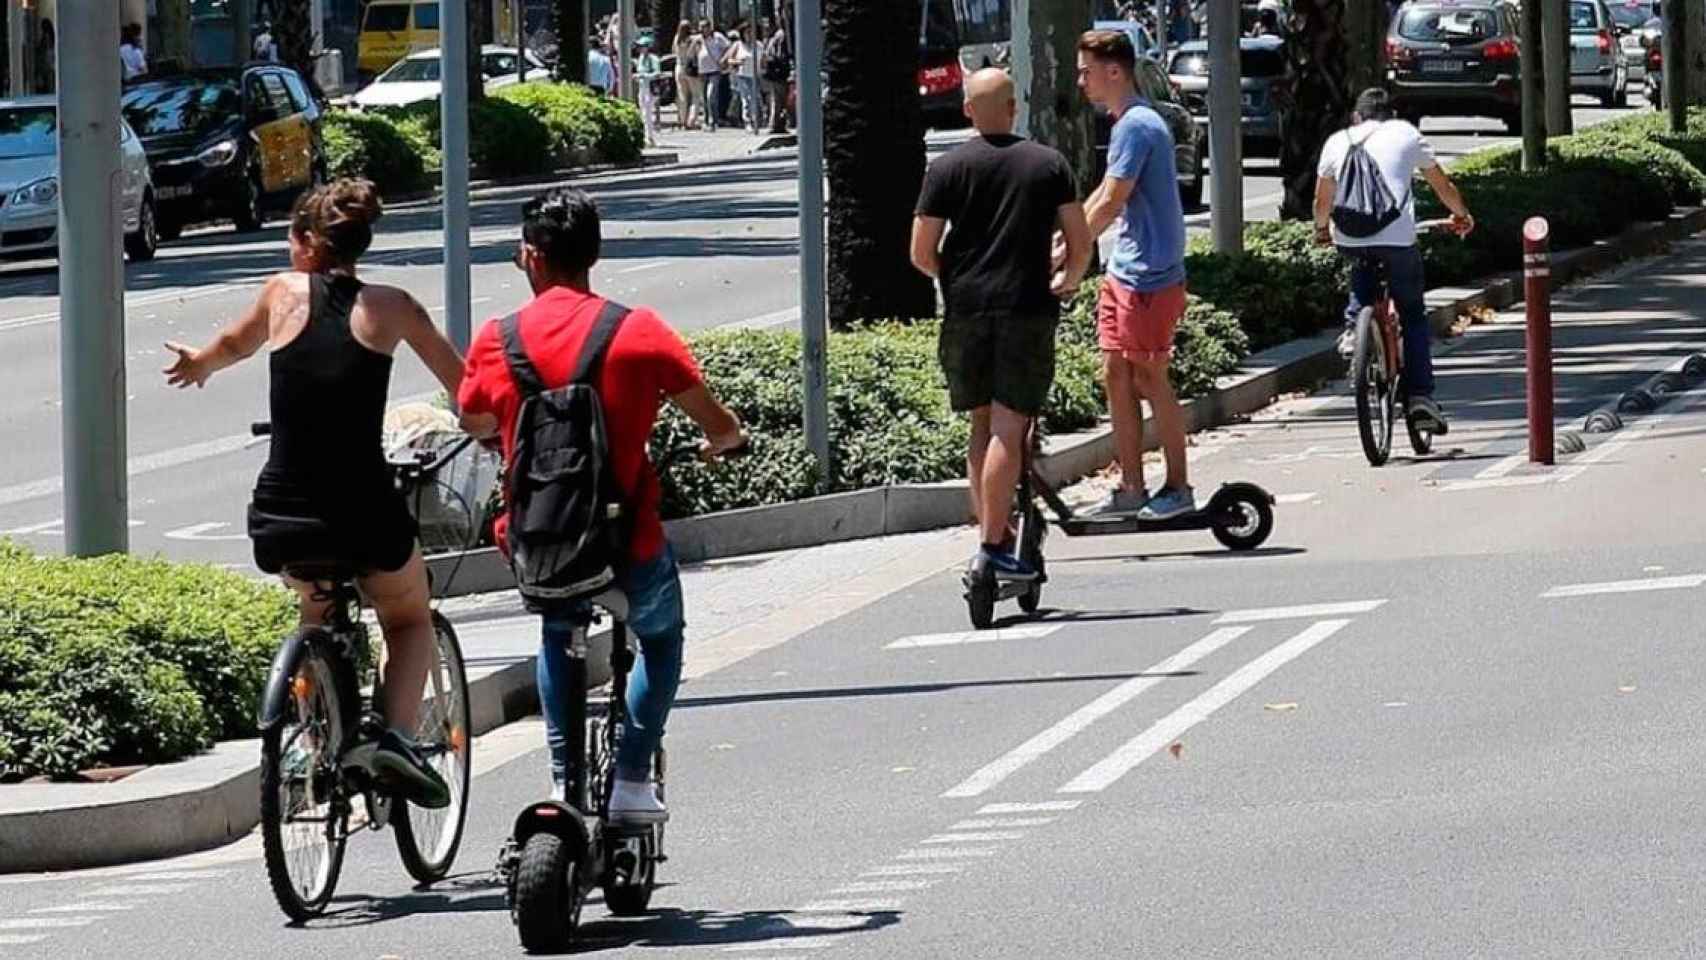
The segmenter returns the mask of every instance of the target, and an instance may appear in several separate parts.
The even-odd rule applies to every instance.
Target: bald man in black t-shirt
[[[936,161],[927,173],[917,207],[912,239],[912,260],[919,270],[939,280],[946,309],[938,352],[947,377],[953,409],[972,414],[968,475],[984,543],[980,554],[999,575],[1017,580],[1038,574],[1012,553],[1007,523],[1029,421],[1040,413],[1053,379],[1055,330],[1059,320],[1060,300],[1075,291],[1089,264],[1092,242],[1068,163],[1058,151],[1013,135],[1017,106],[1013,83],[1003,70],[985,69],[967,78],[965,111],[979,135]],[[1064,268],[1051,276],[1051,242],[1056,229],[1066,237],[1068,254]]]

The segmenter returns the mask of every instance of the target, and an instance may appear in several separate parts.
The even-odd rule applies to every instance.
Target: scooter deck
[[[1206,510],[1198,510],[1165,520],[1145,520],[1135,516],[1100,518],[1078,517],[1054,522],[1068,537],[1132,534],[1139,533],[1184,531],[1208,529],[1213,527],[1213,516]]]

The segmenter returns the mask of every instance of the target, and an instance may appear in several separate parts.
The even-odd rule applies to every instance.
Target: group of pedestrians
[[[755,120],[766,122],[771,133],[785,132],[789,114],[788,96],[793,74],[793,52],[786,30],[766,19],[760,21],[756,36],[750,23],[742,23],[731,36],[717,30],[710,20],[680,22],[671,48],[675,58],[676,109],[680,128],[716,131],[721,126],[752,125]]]

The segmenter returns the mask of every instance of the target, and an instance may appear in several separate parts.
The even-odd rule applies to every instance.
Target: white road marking
[[[71,928],[88,926],[98,921],[100,917],[38,917],[0,920],[0,930],[19,930]]]
[[[797,324],[800,316],[800,307],[794,307],[722,325],[726,329],[763,329]]]
[[[798,908],[795,912],[808,913],[812,912],[833,913],[886,912],[898,910],[905,901],[898,899],[832,899],[812,902]]]
[[[942,848],[920,849],[907,851],[899,855],[896,859],[905,860],[941,860],[964,859],[993,857],[999,852],[997,848],[989,847],[946,847]]]
[[[841,935],[809,936],[789,937],[785,935],[776,938],[748,944],[731,945],[722,948],[723,952],[738,953],[750,953],[777,950],[785,950],[799,951],[820,949],[834,945]]]
[[[963,871],[963,865],[948,863],[918,863],[914,864],[898,864],[879,867],[863,872],[861,876],[874,877],[897,876],[938,875],[955,874]]]
[[[1224,614],[1214,622],[1218,624],[1269,622],[1278,620],[1344,616],[1371,612],[1386,603],[1385,599],[1284,607],[1260,608],[1233,611]]]
[[[1515,454],[1503,458],[1485,468],[1476,474],[1474,480],[1480,480],[1496,479],[1506,476],[1526,462],[1527,458],[1526,454]]]
[[[225,875],[228,871],[220,870],[172,870],[141,874],[128,879],[138,881],[168,881],[212,879]]]
[[[1176,740],[1182,734],[1246,692],[1280,667],[1343,629],[1352,621],[1342,619],[1319,621],[1245,665],[1207,691],[1182,706],[1059,789],[1063,793],[1097,793],[1110,786],[1143,761]]]
[[[927,838],[919,843],[925,845],[968,843],[999,842],[1021,839],[1026,835],[1023,831],[988,831],[986,832],[964,832],[941,834]]]
[[[942,798],[968,798],[981,795],[1033,761],[1059,746],[1100,719],[1166,679],[1168,675],[1183,670],[1248,632],[1251,627],[1232,627],[1217,630],[1181,651],[1153,666],[1140,675],[1123,682],[975,773],[960,784],[942,794]]]
[[[1083,802],[1075,800],[1056,800],[1050,801],[1027,803],[994,803],[988,804],[976,811],[978,816],[1015,814],[1039,812],[1066,812],[1076,809]]]
[[[670,262],[661,260],[648,263],[643,263],[638,265],[632,266],[616,271],[617,274],[624,275],[643,272],[668,266]]]
[[[860,894],[901,893],[926,889],[936,884],[938,880],[920,879],[908,879],[906,880],[883,880],[859,881],[842,886],[830,891],[831,894],[840,895]]]
[[[1475,479],[1451,481],[1442,484],[1436,488],[1442,492],[1459,492],[1475,490],[1525,487],[1556,482],[1561,477],[1551,474],[1533,474],[1518,476],[1503,476],[1484,479]]]
[[[1059,630],[1061,625],[1036,625],[913,636],[895,640],[883,648],[890,650],[987,643],[1009,640],[1026,640],[1043,638]]]
[[[970,830],[1026,828],[1046,825],[1055,822],[1056,817],[990,817],[964,820],[955,823],[947,829],[952,830]]]
[[[181,892],[191,888],[190,884],[159,883],[148,885],[135,885],[127,884],[102,887],[89,892],[95,896],[156,896]]]
[[[42,934],[40,935],[0,935],[0,946],[26,945],[36,943],[47,939],[47,935]]]
[[[95,913],[129,911],[134,908],[134,904],[124,904],[113,902],[82,902],[72,904],[32,909],[31,913]]]
[[[1542,594],[1542,599],[1553,599],[1597,595],[1697,588],[1706,583],[1706,575],[1686,575],[1611,582],[1577,584],[1555,587]]]
[[[57,518],[51,521],[23,527],[0,531],[0,535],[9,536],[24,536],[40,534],[47,534],[62,535],[63,518]]]
[[[249,539],[248,534],[216,534],[211,531],[219,530],[231,526],[226,522],[205,522],[182,527],[164,534],[165,538],[186,541],[236,541]]]
[[[1319,494],[1315,492],[1302,492],[1276,495],[1275,500],[1276,505],[1291,505],[1308,503],[1318,499]]]

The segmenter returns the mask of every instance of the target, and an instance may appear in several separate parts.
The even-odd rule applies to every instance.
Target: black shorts
[[[1026,416],[1040,415],[1053,381],[1055,362],[1055,343],[1058,315],[1006,316],[985,314],[969,316],[949,316],[942,324],[938,354],[947,379],[951,405],[955,411],[965,412],[996,402]]]
[[[257,484],[248,514],[248,529],[257,566],[266,573],[277,574],[294,567],[330,568],[360,575],[376,572],[394,572],[406,566],[416,549],[417,526],[399,491],[377,489],[361,494],[334,496],[306,491],[263,479]]]

